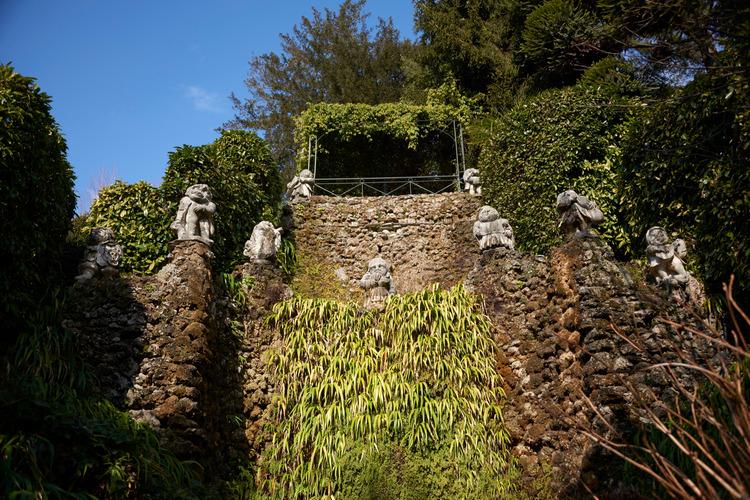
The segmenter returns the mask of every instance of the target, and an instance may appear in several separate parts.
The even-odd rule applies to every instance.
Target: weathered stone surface
[[[84,283],[99,274],[109,277],[116,276],[119,272],[118,268],[122,254],[122,249],[120,245],[116,243],[112,229],[104,227],[92,229],[87,240],[87,246],[84,252],[84,256],[78,267],[79,274],[75,278],[78,283]]]
[[[243,254],[252,260],[259,261],[267,261],[274,258],[281,246],[282,228],[274,228],[273,223],[266,221],[262,221],[255,225],[250,239],[246,241]]]
[[[647,251],[650,272],[655,279],[658,285],[668,288],[679,286],[686,286],[689,280],[689,275],[684,267],[683,260],[687,254],[685,241],[678,238],[671,242],[665,229],[661,227],[655,226],[647,230],[646,237],[648,244]]]
[[[633,403],[636,397],[645,397],[653,390],[658,397],[667,395],[669,384],[664,373],[650,368],[654,364],[674,359],[674,345],[686,348],[697,359],[710,363],[716,354],[708,343],[683,331],[679,333],[658,319],[660,315],[667,314],[678,321],[689,323],[695,321],[657,290],[643,283],[638,283],[622,265],[615,262],[607,246],[592,239],[574,239],[555,250],[549,263],[502,247],[485,252],[467,279],[467,286],[483,295],[500,350],[497,367],[504,380],[508,401],[504,409],[505,422],[511,434],[513,452],[524,467],[526,479],[534,478],[545,467],[552,466],[552,488],[561,497],[585,495],[586,486],[599,494],[620,491],[628,498],[627,485],[620,483],[619,469],[621,462],[592,444],[580,431],[596,420],[586,398],[607,418],[615,431],[597,423],[593,428],[611,437],[627,437],[643,417]],[[683,373],[684,380],[689,386],[695,382],[689,373]],[[662,403],[654,401],[651,409],[662,411]]]
[[[306,201],[312,196],[314,181],[314,174],[308,169],[304,169],[287,184],[287,195],[292,203],[298,203]]]
[[[463,176],[464,186],[464,190],[469,192],[469,194],[477,196],[481,196],[482,192],[481,187],[481,182],[480,173],[478,169],[474,168],[469,168],[464,171]]]
[[[205,184],[195,184],[187,189],[185,195],[180,201],[175,220],[170,226],[176,233],[176,240],[198,240],[210,246],[213,242],[212,237],[214,232],[213,217],[217,207],[212,201],[212,194],[209,187]]]
[[[464,193],[446,193],[437,195],[427,195],[344,198],[313,196],[308,205],[296,205],[292,224],[298,255],[337,270],[349,280],[346,284],[354,294],[358,289],[358,277],[362,276],[362,256],[378,255],[390,263],[395,289],[402,293],[420,290],[435,282],[449,287],[461,282],[472,268],[480,253],[472,233],[474,218],[480,206],[480,200]]]
[[[512,228],[507,219],[501,218],[497,210],[489,206],[484,206],[479,210],[478,219],[473,226],[473,233],[479,244],[481,250],[486,250],[498,247],[504,247],[513,250],[515,246],[515,242]]]
[[[590,230],[603,221],[603,214],[596,204],[585,196],[579,195],[574,190],[567,190],[558,195],[556,205],[561,217],[559,225],[563,233],[567,236],[574,235],[577,237],[591,237],[597,235]]]
[[[385,300],[388,296],[396,293],[390,272],[390,265],[381,258],[377,257],[370,260],[368,264],[368,269],[361,279],[359,284],[365,291],[366,295],[364,305],[366,309],[382,308]]]

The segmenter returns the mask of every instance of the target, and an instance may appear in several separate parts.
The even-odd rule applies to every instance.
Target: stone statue
[[[118,268],[122,254],[122,249],[120,245],[116,243],[112,229],[108,228],[94,228],[89,235],[86,248],[84,252],[84,257],[78,268],[80,274],[74,278],[77,282],[82,283],[94,277],[98,272],[105,276],[115,276],[119,273]]]
[[[262,262],[268,261],[274,257],[281,246],[281,242],[282,228],[275,228],[271,222],[266,221],[262,221],[255,225],[250,239],[246,241],[243,254],[252,260]]]
[[[387,297],[396,293],[390,273],[390,266],[383,258],[376,257],[369,261],[368,265],[368,269],[360,281],[360,286],[365,290],[366,296],[364,305],[365,309],[382,308]]]
[[[497,210],[489,206],[484,206],[479,211],[478,218],[473,227],[473,233],[479,243],[480,247],[482,251],[498,247],[505,247],[513,250],[515,245],[513,231],[509,223],[506,219],[500,217]]]
[[[312,196],[314,180],[314,175],[310,170],[304,169],[287,184],[287,193],[292,203],[298,203],[307,200]]]
[[[475,168],[469,168],[464,171],[463,178],[465,185],[465,191],[469,191],[471,195],[481,196],[481,180],[479,174],[479,170]]]
[[[656,226],[649,229],[646,234],[646,239],[648,244],[647,251],[650,272],[655,278],[658,285],[670,287],[679,286],[685,286],[688,282],[690,277],[684,266],[682,259],[686,256],[686,246],[685,241],[679,238],[670,243],[668,235],[664,228]]]
[[[212,237],[214,232],[213,217],[217,207],[212,201],[212,193],[207,184],[195,184],[187,189],[185,196],[181,199],[175,220],[170,227],[177,232],[177,240],[194,240],[201,241],[209,245],[213,243]]]
[[[573,234],[578,237],[597,237],[590,229],[603,221],[603,214],[596,204],[585,196],[579,195],[574,190],[567,190],[557,196],[557,209],[561,216],[559,226],[563,231],[566,236]]]

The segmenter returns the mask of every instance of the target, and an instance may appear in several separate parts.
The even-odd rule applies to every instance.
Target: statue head
[[[463,179],[466,183],[470,178],[479,176],[479,170],[475,168],[469,168],[469,169],[464,170]]]
[[[479,213],[478,218],[479,222],[491,222],[496,220],[499,218],[499,214],[497,210],[490,206],[486,206],[481,207]]]
[[[313,180],[314,178],[314,174],[308,169],[303,169],[299,174],[299,178],[302,180]]]
[[[196,184],[189,187],[185,192],[185,196],[189,197],[193,201],[199,203],[206,203],[212,201],[212,194],[210,189],[208,185],[204,184]]]
[[[110,243],[114,243],[114,234],[111,228],[105,227],[97,227],[92,229],[89,235],[88,240],[88,245],[97,245]]]
[[[647,243],[650,245],[665,245],[669,242],[669,238],[667,233],[665,229],[658,226],[654,226],[647,231],[646,236]],[[684,246],[684,241],[680,240],[682,243]]]
[[[378,257],[371,259],[368,263],[368,272],[373,271],[380,271],[383,275],[387,274],[390,270],[390,266],[383,258]]]
[[[557,200],[557,210],[565,210],[577,201],[578,197],[577,193],[573,190],[566,190],[558,195]]]

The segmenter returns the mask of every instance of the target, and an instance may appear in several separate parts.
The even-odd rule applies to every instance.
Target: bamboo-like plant
[[[279,498],[335,496],[341,487],[342,458],[356,445],[364,450],[361,457],[386,445],[394,445],[415,453],[447,448],[455,484],[468,493],[478,486],[479,476],[492,478],[491,489],[500,494],[505,488],[508,434],[503,425],[501,407],[504,396],[495,368],[489,320],[481,311],[479,302],[461,286],[445,291],[436,287],[416,293],[388,298],[383,313],[361,312],[355,304],[297,297],[276,305],[268,321],[280,330],[285,345],[269,357],[276,378],[275,433],[260,465],[259,484],[266,493]]]

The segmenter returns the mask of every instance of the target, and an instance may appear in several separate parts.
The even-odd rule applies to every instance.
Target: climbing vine
[[[433,481],[430,497],[473,494],[496,494],[506,490],[508,434],[502,423],[501,406],[504,396],[495,369],[489,319],[481,312],[477,299],[459,286],[447,291],[435,287],[421,292],[389,298],[382,313],[360,312],[355,304],[317,299],[304,299],[298,296],[275,307],[270,322],[280,330],[285,346],[270,357],[277,385],[274,422],[275,434],[260,464],[261,488],[275,498],[335,496],[345,490],[357,497],[352,489],[363,463],[372,463],[375,454],[386,460],[394,455],[428,457],[423,483]],[[399,462],[389,468],[403,467]]]

